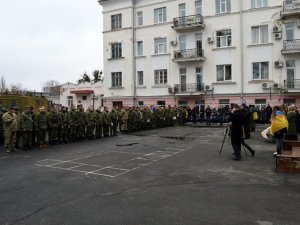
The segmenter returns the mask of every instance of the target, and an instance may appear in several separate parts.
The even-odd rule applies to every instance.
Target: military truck
[[[43,106],[48,110],[50,102],[44,97],[42,96],[37,96],[17,95],[0,95],[0,106],[2,106],[4,108],[8,108],[12,106],[13,107],[17,106],[21,112],[22,111],[23,111],[26,105],[27,106],[31,106],[33,107],[35,112],[37,112],[39,107]]]

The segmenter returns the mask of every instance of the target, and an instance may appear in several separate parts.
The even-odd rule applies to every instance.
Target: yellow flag
[[[276,118],[271,121],[271,126],[270,130],[271,134],[273,134],[280,130],[284,128],[288,128],[288,122],[285,116],[286,115],[279,115],[275,117]]]

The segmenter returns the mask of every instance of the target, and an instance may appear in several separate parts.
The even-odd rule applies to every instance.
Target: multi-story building
[[[300,75],[297,70],[300,66],[300,1],[263,0],[114,0],[98,0],[103,9],[103,43],[104,75],[104,104],[109,106],[116,105],[191,105],[209,105],[215,107],[232,103],[241,103],[261,105],[291,103],[300,104]]]

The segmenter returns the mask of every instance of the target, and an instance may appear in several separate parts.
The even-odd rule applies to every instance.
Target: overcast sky
[[[102,69],[102,9],[96,0],[0,0],[0,77],[4,76],[8,85],[20,83],[23,89],[41,91],[44,83],[49,80],[55,80],[61,83],[70,82],[76,82],[84,72],[91,74],[96,69]]]

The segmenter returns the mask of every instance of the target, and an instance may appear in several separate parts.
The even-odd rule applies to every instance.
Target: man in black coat
[[[234,152],[234,157],[231,159],[236,160],[240,160],[241,158],[241,145],[243,136],[243,115],[241,110],[239,106],[237,105],[233,105],[230,115],[230,123],[231,133],[230,131],[231,138],[231,142]]]

